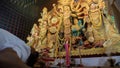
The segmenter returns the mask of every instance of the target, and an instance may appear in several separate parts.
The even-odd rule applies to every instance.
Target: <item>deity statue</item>
[[[29,42],[27,43],[32,46],[38,51],[39,51],[42,49],[48,48],[50,51],[52,57],[59,57],[61,51],[66,51],[66,56],[69,57],[70,57],[70,54],[69,55],[68,52],[70,53],[72,49],[76,50],[76,49],[80,48],[81,49],[86,49],[100,47],[105,47],[113,45],[119,45],[120,43],[120,34],[119,36],[118,31],[116,28],[114,24],[114,22],[109,14],[105,12],[105,4],[103,0],[58,0],[58,2],[57,4],[53,4],[53,9],[49,11],[48,11],[46,7],[44,7],[41,14],[41,18],[39,18],[38,23],[39,21],[39,25],[35,24],[34,25],[31,31],[31,36],[30,36],[27,38]],[[67,64],[69,65],[70,64],[66,62],[66,64]],[[69,48],[68,46],[69,44]],[[68,62],[68,58],[67,59]]]
[[[70,42],[71,32],[71,26],[70,17],[71,13],[70,8],[69,6],[64,6],[64,10],[63,8],[64,12],[63,14],[64,16],[63,20],[64,24],[64,36],[66,40],[68,38]]]
[[[31,32],[31,36],[28,37],[28,42],[29,40],[28,45],[29,45],[35,48],[37,47],[39,39],[39,26],[38,28],[37,24],[34,24],[32,29]]]
[[[59,49],[58,47],[58,51],[62,51],[64,47],[63,44],[64,46],[64,31],[63,18],[64,18],[63,13],[63,6],[65,5],[61,4],[57,4],[59,5],[53,4],[53,10],[55,14],[55,15],[59,20],[59,24],[57,26],[57,42]],[[57,49],[57,48],[56,47],[56,49]]]
[[[120,40],[118,39],[120,36],[119,35],[114,28],[114,27],[108,19],[109,15],[108,17],[107,13],[105,18],[103,11],[105,7],[105,5],[103,1],[101,0],[92,0],[91,4],[90,5],[89,15],[92,26],[91,25],[92,33],[90,33],[94,36],[92,37],[94,40],[94,45],[98,45],[98,43],[101,47],[101,45],[105,46],[109,46],[111,42],[111,45],[113,45],[113,43],[116,44],[120,43],[118,41]],[[116,36],[117,38],[116,39],[118,40],[115,40],[115,38]]]
[[[94,42],[96,42],[100,40],[101,40],[105,41],[106,39],[106,35],[105,37],[106,33],[105,35],[105,29],[104,24],[102,20],[102,14],[103,14],[100,7],[99,6],[99,0],[93,0],[90,5],[89,16],[92,26],[91,27],[94,37]]]
[[[54,52],[56,50],[58,46],[57,47],[58,43],[57,45],[58,41],[58,33],[60,21],[59,17],[55,16],[51,16],[48,21],[49,25],[48,28],[47,41],[49,46],[51,50],[54,49]],[[52,51],[52,53],[53,53],[53,52]],[[56,54],[55,53],[55,55],[56,55]]]
[[[39,41],[39,45],[42,49],[43,46],[43,48],[47,47],[47,37],[46,36],[48,27],[47,29],[48,20],[47,22],[48,16],[48,12],[46,7],[44,7],[42,11],[43,11],[41,14],[42,18],[41,18],[38,20],[39,24],[40,32],[39,37],[40,37]]]

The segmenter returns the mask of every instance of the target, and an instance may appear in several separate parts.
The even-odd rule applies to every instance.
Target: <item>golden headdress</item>
[[[69,5],[71,1],[72,0],[58,0],[58,3],[64,5]]]

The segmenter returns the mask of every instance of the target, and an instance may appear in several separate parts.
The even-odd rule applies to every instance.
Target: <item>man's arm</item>
[[[31,68],[29,67],[20,59],[15,51],[11,48],[7,48],[1,51],[0,52],[0,68]]]

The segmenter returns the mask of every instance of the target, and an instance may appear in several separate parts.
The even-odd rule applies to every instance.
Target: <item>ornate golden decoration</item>
[[[52,57],[61,57],[65,56],[66,52],[65,51],[65,47],[64,47],[66,40],[70,46],[69,48],[71,56],[79,56],[80,54],[83,55],[92,55],[96,54],[98,55],[112,53],[120,53],[120,36],[113,27],[113,24],[111,24],[110,18],[108,14],[106,14],[106,18],[103,14],[103,10],[105,7],[104,1],[102,0],[58,0],[58,4],[53,4],[53,9],[50,11],[49,12],[45,6],[43,9],[41,15],[42,18],[38,19],[39,25],[34,24],[34,25],[31,31],[31,36],[28,37],[28,44],[32,46],[38,51],[40,52],[42,48],[43,49],[48,48],[51,53],[48,54]],[[86,24],[86,28],[85,26]],[[76,46],[76,50],[75,48]],[[85,35],[82,35],[83,34]]]
[[[108,48],[104,47],[106,48],[97,48],[85,49],[81,49],[81,55],[87,56],[94,55],[101,55],[106,54],[106,49]],[[111,53],[117,54],[115,53],[120,53],[120,46],[112,46],[112,48]],[[79,49],[75,50],[72,50],[71,52],[71,56],[79,56]],[[66,53],[64,52],[59,52],[59,55],[56,57],[64,57]]]

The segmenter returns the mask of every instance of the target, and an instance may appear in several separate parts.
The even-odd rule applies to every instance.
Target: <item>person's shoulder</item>
[[[0,28],[0,34],[12,34],[10,32],[4,29]]]
[[[0,33],[1,31],[5,31],[7,30],[3,30],[5,29],[0,28]]]

